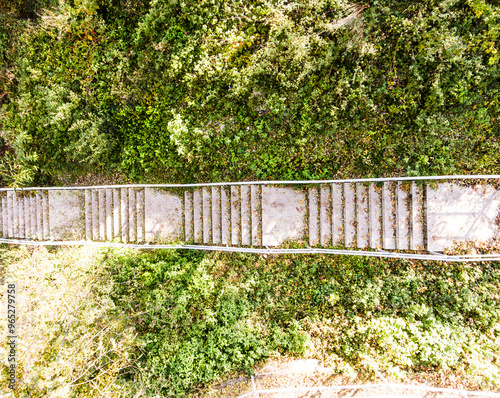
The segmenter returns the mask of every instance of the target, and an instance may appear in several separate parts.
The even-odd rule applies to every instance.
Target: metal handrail
[[[255,248],[224,246],[212,246],[181,244],[173,244],[169,245],[161,244],[132,244],[113,242],[73,241],[38,241],[23,239],[10,239],[0,238],[0,243],[9,244],[40,246],[87,246],[117,248],[142,249],[179,249],[232,252],[260,254],[326,254],[349,255],[368,257],[391,258],[421,260],[430,260],[452,262],[469,262],[492,261],[500,261],[500,254],[458,255],[434,254],[406,253],[382,251],[368,251],[336,249],[314,248],[309,247],[292,249],[278,248]]]
[[[87,186],[73,187],[37,187],[15,188],[0,188],[0,191],[4,191],[17,190],[21,191],[38,190],[75,190],[92,189],[115,188],[143,188],[148,187],[157,188],[194,187],[217,186],[234,185],[232,186],[243,185],[256,185],[279,184],[283,185],[304,184],[344,183],[369,182],[409,181],[426,180],[443,180],[454,179],[458,180],[477,179],[500,179],[500,175],[450,175],[446,176],[428,176],[406,177],[363,178],[361,179],[347,179],[325,180],[305,180],[271,181],[258,181],[236,182],[208,183],[178,184],[132,184],[110,185]]]

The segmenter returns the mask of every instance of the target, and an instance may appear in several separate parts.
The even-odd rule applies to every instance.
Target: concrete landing
[[[427,224],[428,250],[435,251],[441,251],[451,246],[454,241],[462,241],[490,242],[494,239],[499,237],[500,213],[500,190],[487,185],[483,186],[466,187],[451,183],[440,184],[435,188],[427,187]]]
[[[306,237],[306,228],[307,224],[306,215],[306,191],[294,189],[288,187],[284,188],[269,186],[262,186],[262,217],[263,231],[262,244],[265,246],[277,246],[288,241],[294,241],[302,239]]]

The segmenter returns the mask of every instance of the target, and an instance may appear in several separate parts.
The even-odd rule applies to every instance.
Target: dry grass
[[[117,378],[119,373],[132,365],[130,356],[134,343],[135,336],[129,320],[113,316],[113,304],[106,299],[106,291],[109,287],[101,278],[102,252],[92,248],[63,248],[55,251],[42,247],[31,248],[21,247],[9,250],[0,249],[2,263],[6,269],[7,279],[17,282],[17,323],[18,343],[17,366],[18,396],[68,397],[73,392],[81,391],[85,396],[114,397],[123,396]],[[1,318],[2,342],[6,341],[6,318]],[[7,397],[6,383],[2,383],[0,393]],[[0,355],[6,355],[5,342],[0,348]],[[5,298],[5,283],[2,287],[2,298]],[[4,371],[0,377],[7,377]]]

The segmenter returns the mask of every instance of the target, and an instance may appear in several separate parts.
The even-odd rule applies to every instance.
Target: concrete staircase
[[[341,247],[365,249],[406,250],[443,250],[455,240],[490,240],[498,237],[498,211],[500,207],[500,191],[490,186],[485,186],[482,191],[448,182],[432,186],[413,181],[386,181],[382,183],[370,182],[336,182],[316,184],[289,185],[265,183],[253,184],[234,184],[192,187],[181,186],[101,187],[91,188],[1,190],[0,234],[2,238],[60,241],[113,241],[127,243],[173,244],[187,242],[202,245],[253,247],[276,247],[288,242],[301,242],[312,247]]]
[[[314,246],[319,246],[343,245],[347,247],[396,249],[403,250],[420,250],[425,248],[424,241],[426,234],[424,223],[424,192],[415,182],[408,184],[387,182],[380,186],[374,183],[370,184],[356,183],[342,183],[324,184],[319,187],[308,189],[309,217],[309,245]]]

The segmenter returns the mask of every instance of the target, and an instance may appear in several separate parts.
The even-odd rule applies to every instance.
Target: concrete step
[[[252,235],[252,246],[262,246],[262,191],[260,185],[251,185],[250,189],[251,193],[251,213]]]
[[[105,194],[106,216],[106,240],[111,241],[113,238],[113,233],[114,235],[113,228],[113,208],[114,210],[113,203],[113,194],[112,189],[108,188],[106,189],[105,190]]]
[[[20,232],[21,228],[20,224],[20,220],[22,213],[22,208],[20,208],[19,198],[18,197],[18,193],[14,191],[13,198],[13,206],[14,228],[14,237],[17,238],[24,238],[22,237]]]
[[[202,187],[202,202],[203,200],[202,208],[203,226],[202,224],[203,232],[203,244],[212,244],[212,193],[210,187]]]
[[[42,192],[40,191],[36,191],[35,197],[36,207],[35,214],[36,212],[36,237],[39,241],[44,239],[43,230],[43,215],[42,196]]]
[[[106,193],[105,189],[98,189],[98,212],[99,238],[100,241],[106,241]]]
[[[382,188],[373,183],[372,182],[369,187],[369,225],[370,247],[373,248],[382,248],[382,217],[381,196]]]
[[[129,238],[130,242],[137,243],[142,243],[145,241],[144,220],[144,190],[141,188],[129,188]]]
[[[323,246],[330,246],[332,241],[332,205],[331,184],[322,184],[320,188],[320,212],[319,216],[320,230],[320,244]]]
[[[320,242],[319,213],[319,188],[315,187],[309,187],[308,190],[308,209],[309,221],[308,225],[309,245],[314,246],[318,245]]]
[[[240,186],[231,186],[231,244],[236,246],[241,244],[241,205]]]
[[[36,211],[36,195],[34,191],[30,192],[30,207],[31,227],[31,238],[36,240],[37,236]]]
[[[307,200],[307,192],[304,188],[286,187],[281,187],[266,184],[262,186],[262,242],[263,246],[278,246],[286,242],[301,241],[308,239]]]
[[[71,190],[55,189],[47,192],[48,196],[48,213],[49,235],[51,240],[59,241],[62,240],[82,240],[86,234],[86,226],[84,210],[85,210],[85,195],[83,191],[79,190]]]
[[[129,188],[120,188],[120,196],[121,230],[121,240],[124,244],[129,242],[129,216],[128,218],[129,212]]]
[[[344,217],[343,194],[343,184],[337,183],[333,183],[332,186],[332,243],[334,245],[344,244]]]
[[[0,238],[1,236],[3,238],[7,236],[5,225],[4,223],[5,219],[5,208],[4,197],[3,193],[0,193]]]
[[[356,205],[355,198],[355,184],[351,183],[344,183],[344,243],[346,247],[353,247],[356,243],[356,216],[355,209]]]
[[[89,241],[93,240],[92,239],[92,190],[90,189],[85,189],[84,195],[85,227],[85,239]]]
[[[14,238],[15,235],[14,230],[14,192],[8,192],[7,195],[7,201],[8,221],[9,238]]]
[[[48,191],[42,191],[41,199],[42,205],[42,212],[43,216],[42,217],[43,239],[47,240],[50,239],[50,225],[49,210]]]
[[[25,207],[24,198],[22,194],[22,192],[18,192],[16,196],[16,199],[18,206],[19,221],[18,219],[19,227],[19,234],[18,236],[23,239],[25,238],[26,229],[25,220]]]
[[[21,223],[23,224],[24,228],[22,228],[22,234],[25,239],[29,239],[31,236],[30,214],[29,211],[30,211],[29,206],[29,195],[26,191],[20,198],[21,203],[22,201],[23,213],[23,219],[21,219]]]
[[[419,186],[414,182],[411,185],[411,226],[410,249],[413,250],[424,250],[424,205],[423,188]]]
[[[186,190],[184,193],[184,221],[185,241],[190,242],[194,240],[193,223],[193,192],[190,190]]]
[[[121,240],[122,233],[121,230],[121,197],[120,199],[121,189],[117,188],[112,189],[113,205],[113,239]]]
[[[136,193],[137,215],[136,214],[137,222],[137,232],[136,234],[138,243],[145,243],[145,237],[146,233],[145,228],[145,192],[144,188],[139,188]]]
[[[397,249],[402,250],[407,250],[409,247],[409,242],[410,236],[409,232],[410,222],[410,211],[409,202],[410,198],[409,196],[410,184],[399,182],[397,182],[396,187],[397,187],[396,200],[396,244]]]
[[[357,248],[366,248],[369,244],[369,206],[368,191],[368,187],[361,183],[356,183],[356,224]]]
[[[212,216],[212,243],[215,245],[219,245],[221,242],[221,215],[222,217],[221,208],[221,186],[214,186],[210,188],[211,190],[211,202],[212,206],[211,210]]]
[[[8,192],[7,193],[7,200],[8,222],[8,227],[9,235],[10,239],[15,237],[14,216],[15,218],[14,211],[14,192],[10,191]]]
[[[193,214],[194,236],[194,242],[199,244],[203,242],[203,224],[202,193],[202,188],[196,188],[193,193]]]
[[[130,188],[128,193],[129,197],[129,206],[128,210],[129,210],[128,214],[129,220],[129,242],[134,243],[137,241],[137,192],[134,188]]]
[[[170,190],[151,188],[146,188],[137,192],[137,202],[139,205],[137,210],[138,228],[137,234],[139,242],[144,238],[147,243],[168,243],[174,241],[181,241],[186,239],[186,232],[191,235],[187,237],[192,241],[192,191],[178,192],[180,191],[172,192]]]
[[[7,191],[2,199],[3,205],[3,216],[4,232],[4,236],[12,239],[11,220],[12,215],[11,217],[10,198],[9,200],[10,193]]]
[[[250,185],[240,185],[241,213],[241,244],[244,246],[251,246],[251,204]]]
[[[230,191],[229,187],[221,186],[221,243],[225,245],[230,244],[231,240],[231,200]]]
[[[382,212],[383,234],[383,249],[396,249],[396,230],[395,226],[396,220],[395,214],[396,208],[396,199],[394,183],[390,182],[384,182],[382,190]]]
[[[98,190],[96,189],[91,189],[91,193],[90,191],[91,196],[90,201],[91,199],[91,216],[92,220],[91,224],[92,228],[92,236],[91,240],[96,241],[100,240],[99,239],[99,211]]]

